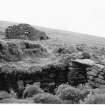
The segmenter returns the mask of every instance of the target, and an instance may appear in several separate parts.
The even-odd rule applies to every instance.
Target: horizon
[[[82,0],[60,0],[51,0],[53,1],[45,0],[44,1],[38,0],[8,0],[10,1],[2,0],[4,1],[0,1],[1,6],[0,7],[0,20],[14,22],[25,23],[42,27],[67,31],[71,31],[73,32],[86,34],[104,37],[105,33],[105,11],[104,0]]]

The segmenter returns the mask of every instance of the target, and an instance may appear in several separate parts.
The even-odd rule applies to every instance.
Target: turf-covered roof
[[[58,61],[59,62],[51,62],[43,64],[39,64],[33,63],[34,64],[24,63],[14,63],[16,64],[12,63],[8,63],[2,64],[1,62],[0,67],[0,73],[26,73],[27,74],[28,73],[29,74],[43,71],[44,70],[65,70],[66,68],[66,64],[62,63]]]

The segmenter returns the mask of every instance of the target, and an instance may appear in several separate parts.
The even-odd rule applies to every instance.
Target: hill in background
[[[53,29],[40,27],[38,26],[34,26],[35,28],[40,30],[46,32],[48,36],[54,39],[58,39],[64,42],[64,43],[68,43],[69,45],[69,43],[74,44],[83,44],[83,43],[88,45],[95,46],[104,46],[105,44],[105,38],[104,37],[100,37],[92,35],[84,34],[73,32],[66,31]],[[0,32],[4,32],[6,28],[10,25],[13,25],[18,23],[9,22],[5,21],[0,21]]]
[[[17,103],[21,102],[23,103],[27,102],[34,101],[34,103],[55,103],[56,101],[60,103],[80,103],[81,100],[84,101],[83,99],[92,96],[92,92],[94,95],[96,91],[95,88],[99,89],[99,92],[103,92],[100,88],[103,88],[105,92],[105,46],[104,48],[105,42],[105,38],[84,34],[59,30],[52,29],[40,27],[32,25],[32,30],[37,30],[46,34],[43,34],[49,37],[45,40],[41,40],[39,34],[36,34],[36,31],[32,31],[28,30],[30,26],[28,28],[22,28],[24,25],[21,23],[15,23],[3,21],[0,21],[0,102],[6,103]],[[32,38],[37,35],[38,40],[30,40],[31,35],[28,33],[34,32]],[[22,24],[22,27],[17,27],[18,24]],[[9,31],[4,31],[8,29],[9,27]],[[8,37],[8,32],[9,32],[9,37]],[[30,101],[28,101],[28,96]],[[7,101],[4,99],[8,99]],[[45,101],[43,102],[43,98]]]

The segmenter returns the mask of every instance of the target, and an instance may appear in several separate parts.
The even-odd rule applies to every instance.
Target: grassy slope
[[[58,30],[46,28],[37,27],[37,28],[42,30],[46,32],[47,33],[49,37],[53,38],[57,38],[65,42],[66,43],[79,44],[77,43],[81,44],[79,43],[85,43],[89,45],[94,45],[92,46],[96,45],[99,46],[101,45],[105,45],[105,38],[104,37],[100,37],[92,35],[84,34],[73,32]]]
[[[105,45],[105,38],[101,37],[94,36],[85,34],[78,33],[65,31],[52,29],[46,28],[35,26],[35,28],[39,29],[46,32],[49,37],[56,39],[57,38],[65,42],[66,43],[70,43],[75,44],[80,43],[78,44],[83,43],[85,43],[89,45],[94,45],[92,46],[96,45],[100,46],[101,45]],[[0,30],[4,31],[7,26],[12,25],[15,23],[4,21],[0,21]]]

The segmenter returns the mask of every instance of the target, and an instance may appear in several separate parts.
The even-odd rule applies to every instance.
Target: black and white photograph
[[[0,0],[0,104],[61,104],[105,104],[105,0]]]

